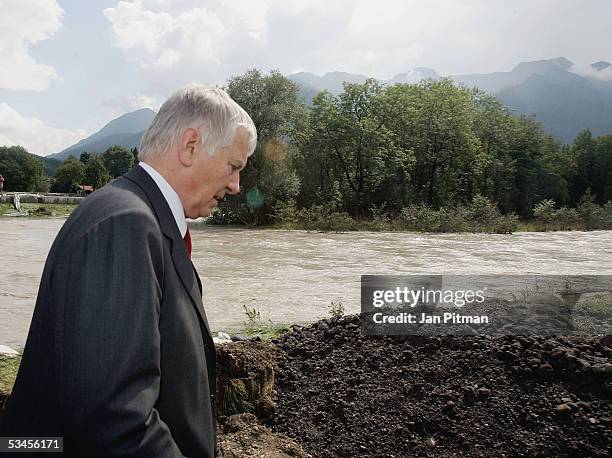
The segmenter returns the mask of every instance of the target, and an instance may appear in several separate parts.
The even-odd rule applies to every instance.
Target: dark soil
[[[293,441],[284,435],[273,432],[259,423],[253,414],[247,413],[228,417],[220,426],[218,440],[219,454],[220,458],[241,458],[245,457],[274,458],[296,457],[303,458],[310,457]]]
[[[359,316],[320,321],[307,328],[299,328],[275,341],[278,347],[275,392],[276,411],[272,429],[294,439],[309,453],[317,457],[338,457],[475,456],[609,456],[612,447],[612,350],[609,337],[517,337],[513,336],[377,337],[360,336]]]

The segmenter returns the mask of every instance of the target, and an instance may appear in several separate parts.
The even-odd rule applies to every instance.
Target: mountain
[[[535,114],[537,120],[543,124],[547,132],[568,143],[572,141],[581,130],[588,128],[596,136],[612,134],[612,82],[601,81],[587,76],[581,76],[570,71],[557,69],[544,74],[536,73],[532,74],[519,84],[506,87],[497,92],[498,98],[518,114]]]
[[[479,74],[451,75],[450,78],[454,81],[469,87],[477,87],[487,92],[496,93],[505,88],[521,84],[533,75],[547,75],[553,72],[563,72],[572,66],[571,62],[564,58],[557,58],[557,59],[533,61],[534,62],[523,62],[519,64],[510,72],[496,72],[488,74]]]
[[[508,72],[497,72],[486,74],[447,75],[456,83],[470,87],[477,87],[487,92],[494,94],[517,115],[533,115],[543,124],[545,131],[566,142],[571,142],[582,129],[589,128],[595,136],[612,134],[612,64],[605,61],[596,62],[585,68],[580,68],[564,57],[558,57],[553,59],[521,62]],[[330,72],[321,77],[310,73],[296,73],[287,77],[300,85],[302,97],[310,104],[314,95],[323,89],[335,94],[342,92],[342,82],[363,83],[369,78],[365,75],[336,72]],[[416,68],[408,72],[399,74],[388,80],[377,80],[384,84],[406,83],[413,84],[426,78],[436,79],[440,77],[435,70],[427,68]]]
[[[612,66],[609,62],[601,61],[599,61],[592,64],[591,65],[592,68],[596,71],[600,71],[608,69],[610,69]]]
[[[606,61],[599,61],[581,69],[563,56],[555,59],[521,62],[509,72],[497,72],[485,74],[448,75],[456,83],[471,87],[476,87],[494,94],[517,115],[533,115],[543,124],[545,131],[568,143],[583,129],[588,128],[596,136],[612,134],[612,64]],[[149,109],[141,109],[121,116],[111,121],[96,133],[59,153],[47,156],[48,159],[64,160],[71,154],[78,158],[83,151],[102,153],[114,144],[130,148],[138,147],[142,134],[155,116],[155,112]],[[320,76],[305,71],[287,76],[300,86],[300,94],[309,105],[318,92],[326,90],[335,95],[343,91],[343,82],[363,84],[370,76],[335,71]],[[420,67],[396,75],[390,79],[378,79],[383,84],[414,84],[424,79],[436,79],[441,76],[433,69]]]
[[[300,86],[300,94],[305,99],[306,103],[310,105],[313,97],[320,91],[326,90],[335,95],[343,91],[343,83],[363,84],[366,80],[372,77],[360,74],[354,74],[343,72],[331,72],[327,73],[323,76],[318,76],[312,73],[304,72],[288,75],[288,79],[292,80]],[[397,74],[391,80],[378,80],[384,84],[394,84],[398,83],[413,84],[428,78],[436,79],[440,77],[435,70],[423,67],[419,67],[404,73]]]
[[[327,73],[323,76],[318,76],[312,73],[304,72],[289,75],[288,78],[298,84],[301,88],[301,95],[305,98],[306,102],[310,104],[312,97],[321,91],[326,90],[335,95],[343,91],[343,82],[358,84],[362,84],[370,77],[359,74],[354,74],[343,72],[333,72]]]
[[[130,149],[138,146],[142,135],[144,131],[152,121],[156,114],[152,109],[144,108],[123,115],[107,123],[101,130],[58,153],[47,156],[49,158],[57,159],[62,161],[72,155],[78,158],[83,151],[101,153],[113,145],[119,145]]]
[[[52,176],[59,165],[61,165],[62,161],[55,159],[43,156],[39,156],[35,154],[27,152],[27,154],[42,164],[44,172],[44,174],[48,176]]]

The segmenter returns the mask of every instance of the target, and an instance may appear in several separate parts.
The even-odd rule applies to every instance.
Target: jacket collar
[[[171,252],[174,265],[184,286],[190,295],[199,316],[210,338],[212,336],[203,306],[200,288],[198,284],[197,274],[186,250],[183,239],[177,226],[175,219],[167,202],[162,193],[155,182],[147,172],[141,166],[134,166],[124,177],[138,185],[146,194],[155,213],[161,229],[164,234],[171,242]]]

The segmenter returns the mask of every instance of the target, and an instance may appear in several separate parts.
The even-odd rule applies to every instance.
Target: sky
[[[54,154],[102,128],[107,122],[127,112],[146,107],[157,109],[176,88],[189,83],[223,85],[228,79],[255,67],[265,72],[276,69],[287,75],[303,70],[321,75],[331,71],[343,71],[387,79],[416,67],[431,67],[441,75],[510,71],[518,62],[565,57],[584,70],[594,61],[612,61],[612,0],[169,0],[0,0],[3,12],[0,16],[0,145],[18,144],[38,155]]]

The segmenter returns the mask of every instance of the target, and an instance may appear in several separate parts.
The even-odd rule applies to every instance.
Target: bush
[[[302,219],[305,230],[315,230],[325,232],[344,232],[353,230],[355,223],[353,219],[347,213],[334,211],[331,206],[315,205],[307,209],[302,211]]]
[[[603,207],[602,215],[603,221],[603,229],[612,229],[612,202],[608,201]]]
[[[586,230],[592,230],[602,228],[604,224],[603,223],[604,218],[603,209],[594,202],[595,197],[591,192],[590,188],[588,188],[583,195],[577,208],[578,213]]]
[[[290,199],[287,202],[279,201],[275,204],[273,211],[275,223],[282,229],[294,229],[299,228],[302,216],[302,212],[298,209],[294,199]]]
[[[496,232],[495,228],[500,214],[495,204],[493,203],[487,198],[481,195],[476,195],[470,204],[467,209],[467,216],[470,228],[472,232],[488,232],[486,233]]]
[[[554,215],[552,228],[555,230],[573,230],[581,228],[582,224],[578,213],[576,209],[564,207],[562,207],[555,211]]]
[[[538,227],[545,231],[550,228],[551,224],[555,219],[555,201],[551,199],[546,199],[536,204],[533,210],[533,214]]]
[[[402,209],[399,216],[399,225],[401,230],[416,231],[425,231],[436,232],[440,225],[438,213],[431,208],[424,204],[418,204],[416,205],[411,205]]]
[[[469,207],[443,207],[439,210],[435,210],[423,204],[413,205],[403,208],[393,225],[399,230],[436,232],[465,232],[512,233],[518,227],[518,218],[515,214],[501,215],[494,204],[484,197],[476,196]]]

